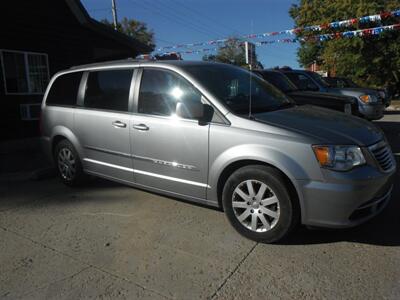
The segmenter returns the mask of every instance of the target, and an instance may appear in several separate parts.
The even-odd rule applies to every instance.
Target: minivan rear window
[[[56,78],[50,89],[49,93],[46,100],[47,105],[76,106],[77,97],[80,83],[82,75],[82,72],[74,72],[72,73],[68,73],[60,76]]]
[[[132,78],[133,70],[122,69],[124,70],[121,70],[94,71],[89,73],[84,100],[84,107],[126,112],[128,111],[129,95],[130,87]]]

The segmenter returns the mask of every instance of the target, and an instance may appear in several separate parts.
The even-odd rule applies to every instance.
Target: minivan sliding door
[[[85,170],[100,175],[111,178],[128,182],[133,182],[133,170],[130,145],[130,132],[131,128],[130,123],[131,116],[130,112],[131,87],[134,71],[133,69],[115,69],[113,70],[97,70],[86,73],[86,84],[82,93],[80,101],[80,106],[75,112],[74,130],[83,149],[84,156],[83,163]]]

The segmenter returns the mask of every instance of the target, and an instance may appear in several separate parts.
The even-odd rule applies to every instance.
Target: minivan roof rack
[[[69,68],[72,69],[77,69],[89,67],[104,66],[110,65],[121,64],[129,62],[143,62],[143,60],[139,59],[127,58],[125,59],[115,60],[109,61],[99,62],[81,65],[73,66]]]

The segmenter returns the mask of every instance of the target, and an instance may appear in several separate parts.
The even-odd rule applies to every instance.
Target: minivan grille
[[[382,142],[376,144],[370,147],[370,150],[381,169],[386,172],[390,171],[394,166],[394,161],[392,153],[389,147],[386,143],[386,142],[382,141]]]

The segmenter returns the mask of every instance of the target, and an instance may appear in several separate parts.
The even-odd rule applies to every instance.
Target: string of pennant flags
[[[384,26],[381,26],[373,28],[363,29],[351,31],[333,33],[331,34],[325,34],[317,36],[317,40],[322,41],[330,40],[334,38],[339,38],[343,37],[348,38],[354,37],[361,36],[361,37],[366,36],[378,35],[385,31],[389,31],[396,30],[400,29],[400,23],[396,24]]]
[[[316,41],[321,41],[321,42],[329,40],[342,38],[361,37],[371,36],[378,35],[386,31],[400,30],[400,23],[397,24],[389,25],[351,31],[340,32],[328,34],[317,35],[305,37],[289,38],[273,40],[260,41],[253,43],[257,46],[264,46],[277,43],[294,43],[311,40]],[[212,48],[194,49],[190,49],[181,51],[169,52],[163,52],[164,55],[175,53],[182,54],[197,54],[217,51],[220,47],[210,47]]]
[[[336,29],[348,27],[353,26],[357,24],[364,24],[372,22],[378,22],[382,20],[386,19],[390,17],[400,17],[400,9],[388,12],[382,12],[378,14],[356,18],[317,25],[314,25],[285,30],[280,31],[268,32],[257,34],[249,34],[243,35],[239,38],[248,39],[258,39],[267,37],[287,34],[291,35],[298,34],[305,31],[312,31],[312,32],[325,30],[326,29]],[[201,42],[182,44],[178,44],[170,46],[165,46],[157,48],[155,52],[185,48],[202,47],[206,46],[219,45],[223,44],[230,39],[228,38],[221,38],[223,39],[210,40],[205,42]],[[288,43],[288,39],[282,39],[282,42]],[[327,37],[331,34],[321,35]],[[346,33],[350,34],[351,30]],[[184,51],[180,53],[184,53]]]

